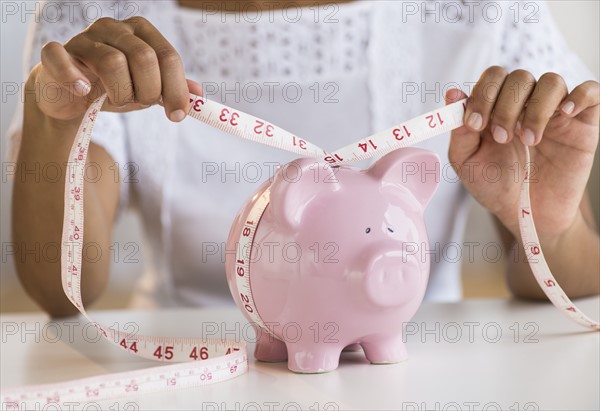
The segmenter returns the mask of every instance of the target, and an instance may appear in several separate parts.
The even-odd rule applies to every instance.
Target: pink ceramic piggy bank
[[[421,247],[428,245],[423,218],[424,209],[435,191],[440,178],[431,170],[439,170],[439,158],[433,153],[422,149],[408,148],[388,153],[366,171],[347,166],[335,167],[306,158],[298,159],[279,169],[271,184],[265,183],[254,197],[245,205],[236,218],[229,235],[227,249],[232,250],[237,246],[248,214],[261,193],[270,187],[270,201],[257,225],[250,266],[250,287],[256,310],[268,330],[259,329],[255,357],[264,361],[288,361],[289,370],[304,373],[326,372],[337,368],[341,351],[346,347],[361,345],[369,362],[377,364],[401,362],[408,357],[402,339],[403,322],[409,321],[420,305],[425,292],[429,274],[429,261],[422,258]],[[228,253],[226,265],[229,286],[236,301],[251,322],[236,282],[236,256]]]

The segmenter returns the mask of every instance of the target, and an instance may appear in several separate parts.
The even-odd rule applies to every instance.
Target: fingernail
[[[482,117],[479,113],[475,112],[474,112],[469,115],[467,122],[467,125],[471,128],[477,130],[478,130],[482,127],[483,121]]]
[[[87,83],[84,81],[80,79],[81,80],[77,80],[76,84],[78,85],[81,91],[82,95],[88,95],[91,90],[91,86]]]
[[[508,139],[508,134],[506,130],[502,127],[497,125],[495,125],[492,131],[493,137],[496,142],[502,144],[506,143]]]
[[[523,144],[527,145],[528,146],[532,146],[535,142],[535,135],[531,129],[527,128],[523,131],[522,140]]]
[[[567,101],[562,105],[561,109],[564,113],[569,114],[570,114],[574,111],[575,105],[572,101]]]
[[[179,122],[183,120],[185,117],[185,113],[183,110],[179,109],[172,111],[169,116],[170,120],[175,122]]]

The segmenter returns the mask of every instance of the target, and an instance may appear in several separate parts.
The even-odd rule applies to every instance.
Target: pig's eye
[[[394,232],[392,228],[388,227],[387,230],[391,233],[393,233]]]
[[[366,234],[370,233],[371,229],[369,226],[367,229],[366,227],[365,233],[368,233]]]

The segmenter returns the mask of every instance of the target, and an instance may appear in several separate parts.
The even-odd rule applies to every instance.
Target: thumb
[[[451,132],[451,135],[449,149],[449,157],[450,161],[461,165],[477,151],[480,145],[481,139],[480,132],[475,132],[471,131],[464,125]],[[444,97],[447,105],[463,99],[468,96],[462,91],[458,89],[449,89]]]
[[[49,117],[61,120],[74,120],[78,121],[83,115],[89,105],[93,100],[85,97],[89,93],[89,89],[84,90],[76,81],[68,82],[62,79],[58,80],[45,66],[39,64],[32,70],[32,75],[35,80],[25,85],[28,96],[34,96],[34,101],[42,112]],[[63,77],[67,78],[66,73]]]

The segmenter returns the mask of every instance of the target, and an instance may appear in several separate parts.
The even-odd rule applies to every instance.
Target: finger
[[[504,68],[499,66],[492,66],[484,71],[475,86],[468,100],[465,115],[465,125],[472,131],[481,131],[487,126],[495,103],[504,82],[508,74]]]
[[[161,78],[159,65],[157,55],[153,48],[140,38],[134,34],[134,30],[131,26],[110,18],[105,18],[97,21],[87,32],[91,38],[111,46],[120,51],[126,56],[130,75],[133,82],[134,101],[143,105],[151,105],[157,103],[161,94]]]
[[[506,78],[494,107],[493,113],[490,123],[490,128],[493,137],[496,142],[502,144],[510,142],[512,140],[517,121],[529,98],[534,89],[535,83],[535,79],[532,74],[524,70],[515,70]]]
[[[187,78],[187,83],[189,92],[196,95],[201,96],[203,96],[203,90],[201,85],[195,81],[188,79]]]
[[[74,56],[80,61],[94,74],[98,77],[102,86],[108,97],[110,104],[117,107],[121,107],[129,103],[134,103],[133,87],[126,56],[122,52],[111,46],[91,39],[87,36],[76,36],[64,45],[67,51]]]
[[[186,78],[186,82],[188,86],[189,93],[194,94],[198,96],[203,96],[203,93],[202,86],[198,83],[192,80]],[[158,103],[160,105],[164,107],[164,105],[161,98]],[[190,98],[188,101],[190,104],[192,101]],[[188,112],[189,110],[189,104],[188,106]]]
[[[522,139],[522,130],[523,130],[522,126],[525,113],[522,111],[519,116],[518,120],[517,120],[515,128],[513,131],[516,138]]]
[[[107,43],[123,52],[127,58],[130,73],[133,83],[134,101],[144,105],[149,105],[156,104],[160,98],[162,87],[162,83],[158,59],[155,52],[150,46],[133,34],[128,33],[120,37],[120,41],[113,43],[109,41]]]
[[[41,62],[49,77],[67,91],[77,96],[82,97],[88,94],[91,90],[91,82],[79,69],[74,63],[71,57],[62,44],[55,42],[49,42],[42,47],[41,54]]]
[[[180,121],[184,119],[189,105],[189,91],[187,86],[183,63],[178,53],[174,48],[151,23],[140,17],[134,17],[125,21],[134,28],[134,33],[152,47],[156,53],[160,69],[162,88],[161,93],[163,102],[167,116],[173,121]]]
[[[89,94],[91,90],[89,78],[80,71],[62,45],[58,43],[52,42],[45,45],[41,51],[41,63],[34,69],[36,73],[36,83],[41,91],[38,95],[37,103],[41,111],[52,117],[67,119],[75,118],[81,115],[87,105],[84,96]]]
[[[545,73],[540,77],[528,102],[522,122],[520,137],[523,144],[529,146],[537,144],[541,141],[544,131],[549,120],[555,114],[560,103],[568,93],[567,87],[562,77],[554,73]]]
[[[586,109],[600,104],[600,84],[594,80],[589,80],[575,87],[565,100],[561,107],[561,114],[567,117],[571,118],[576,116]]]
[[[477,151],[481,142],[481,135],[479,131],[471,131],[471,129],[465,125],[464,125],[452,131],[449,146],[449,159],[452,165],[461,165]],[[467,97],[465,93],[458,89],[449,89],[445,96],[446,104],[450,104],[465,98]]]

